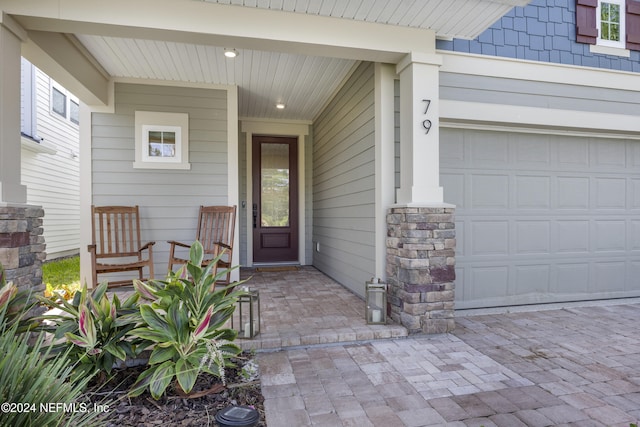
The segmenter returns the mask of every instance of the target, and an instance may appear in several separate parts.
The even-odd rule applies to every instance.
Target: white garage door
[[[457,205],[456,216],[457,247],[456,272],[456,309],[640,296],[640,141],[452,129],[441,129],[441,180],[447,202]]]

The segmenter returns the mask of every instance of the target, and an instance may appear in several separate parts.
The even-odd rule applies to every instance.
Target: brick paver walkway
[[[606,305],[533,312],[457,317],[457,328],[453,334],[298,346],[278,351],[262,352],[258,354],[268,427],[329,426],[606,426],[628,426],[640,419],[640,304],[622,305]]]

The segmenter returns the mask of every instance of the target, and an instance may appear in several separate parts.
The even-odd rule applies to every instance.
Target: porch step
[[[311,331],[307,333],[301,333],[294,331],[270,332],[261,333],[250,339],[236,339],[235,343],[239,345],[243,350],[252,350],[258,352],[278,351],[284,349],[299,347],[308,347],[318,345],[326,345],[340,343],[347,343],[368,341],[407,337],[408,333],[406,328],[400,325],[392,325],[355,325],[352,327],[348,327],[333,329],[326,329]]]

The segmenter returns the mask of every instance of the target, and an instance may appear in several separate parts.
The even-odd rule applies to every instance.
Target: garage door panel
[[[477,134],[465,138],[465,144],[469,147],[471,167],[474,168],[500,167],[509,162],[509,152],[508,150],[509,144],[507,135],[503,135],[495,134],[490,136]]]
[[[550,269],[549,265],[520,265],[515,267],[515,295],[536,294],[545,294],[550,292]]]
[[[471,209],[507,209],[509,206],[509,175],[487,174],[471,174],[472,181],[471,190]]]
[[[600,169],[611,170],[620,170],[626,168],[626,147],[624,143],[620,143],[616,141],[606,140],[597,140],[591,142],[590,148],[591,158],[591,164],[596,171]]]
[[[441,146],[445,146],[451,138],[455,146],[440,167],[446,202],[456,203],[456,307],[470,308],[632,296],[640,296],[640,142],[617,139],[606,140],[562,136],[450,129],[441,129]]]
[[[444,173],[440,175],[441,184],[446,191],[445,197],[450,203],[454,204],[458,207],[462,207],[464,210],[465,204],[464,200],[465,194],[465,175],[462,173]]]
[[[473,221],[471,225],[471,245],[472,249],[471,254],[476,256],[497,255],[507,255],[509,252],[509,225],[508,221],[490,221]]]
[[[636,251],[636,252],[640,251],[640,220],[629,220],[629,229],[630,231],[628,235],[629,241],[629,250],[632,251]],[[640,281],[640,275],[639,278]]]
[[[596,205],[595,208],[600,209],[626,209],[626,201],[627,197],[626,190],[626,178],[609,178],[597,177],[595,180],[595,189],[596,193],[595,198]]]
[[[551,192],[550,178],[543,176],[525,176],[519,175],[515,177],[516,187],[516,208],[521,209],[550,209],[550,190]]]
[[[632,144],[627,146],[627,167],[630,172],[636,173],[640,173],[640,144]]]
[[[587,177],[565,176],[559,176],[557,179],[557,203],[556,205],[558,209],[581,209],[588,210],[590,203],[590,179]]]
[[[455,250],[456,258],[464,257],[467,253],[467,249],[471,247],[471,245],[465,243],[464,239],[470,238],[470,234],[466,233],[466,221],[461,221],[455,220],[456,240],[456,246]]]
[[[558,220],[555,224],[557,232],[558,241],[557,248],[557,252],[564,253],[583,253],[585,254],[589,252],[589,245],[590,225],[588,220],[575,219],[575,220],[568,219],[564,220]]]
[[[576,138],[558,138],[556,145],[559,170],[572,170],[579,169],[584,170],[588,168],[589,164],[589,146],[583,141]]]
[[[515,236],[515,248],[514,252],[517,254],[547,254],[550,250],[550,222],[543,220],[532,221],[528,220],[516,221],[515,225],[516,229]]]
[[[564,264],[558,264],[556,268],[556,281],[555,288],[552,290],[559,295],[579,295],[584,293],[589,287],[589,271],[590,267],[588,263],[566,263]]]
[[[505,265],[501,266],[497,266],[475,267],[471,269],[471,281],[477,285],[470,288],[469,297],[472,299],[496,299],[509,294],[509,268]]]
[[[640,179],[629,179],[630,187],[630,195],[629,208],[632,209],[640,210]]]
[[[441,166],[453,166],[457,167],[461,165],[465,165],[465,148],[463,136],[459,135],[458,139],[454,136],[449,140],[447,144],[440,147],[440,154]]]
[[[543,170],[548,169],[551,165],[551,152],[548,138],[541,137],[540,135],[528,135],[524,134],[514,145],[515,155],[515,160],[519,168],[528,168],[532,167],[539,170]]]
[[[626,222],[623,220],[594,220],[595,234],[595,245],[594,249],[597,253],[620,252],[626,252]]]
[[[605,292],[607,293],[625,290],[626,274],[625,267],[625,263],[621,261],[609,261],[607,262],[595,262],[593,265],[595,292]]]

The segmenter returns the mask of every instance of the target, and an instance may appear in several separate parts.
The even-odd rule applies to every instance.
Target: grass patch
[[[44,263],[42,267],[43,273],[43,281],[46,287],[45,292],[45,297],[50,298],[57,294],[66,299],[71,299],[75,293],[81,288],[80,277],[80,263],[79,256],[65,258]]]

